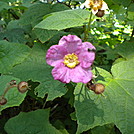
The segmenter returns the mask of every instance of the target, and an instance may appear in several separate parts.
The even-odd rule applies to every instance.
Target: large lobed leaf
[[[49,122],[49,111],[48,109],[44,110],[40,110],[42,109],[34,111],[27,113],[21,113],[17,116],[13,118],[9,119],[5,126],[5,129],[8,134],[61,134],[61,132],[52,126]]]
[[[125,42],[125,43],[118,45],[115,50],[116,50],[116,52],[124,58],[126,59],[130,59],[134,58],[134,45],[132,45],[134,42]]]
[[[34,26],[40,22],[43,18],[43,16],[44,16],[50,13],[60,11],[69,9],[68,7],[62,4],[57,4],[53,5],[49,4],[40,3],[36,4],[32,5],[34,6],[29,7],[27,11],[24,13],[20,19],[20,24],[25,25],[32,24],[32,26]]]
[[[52,38],[52,37],[58,33],[60,33],[58,31],[54,30],[49,30],[45,29],[35,28],[34,31],[35,34],[39,40],[43,43]]]
[[[29,54],[30,52],[30,47],[29,49],[26,45],[15,43],[10,43],[6,41],[0,41],[0,73],[7,73],[10,69],[17,64],[21,63]]]
[[[46,93],[48,93],[48,100],[51,100],[57,97],[59,97],[63,95],[66,91],[64,85],[66,85],[56,80],[54,80],[51,74],[51,72],[52,68],[48,65],[46,64],[45,60],[46,50],[46,46],[41,45],[36,43],[32,50],[30,55],[29,58],[19,65],[15,66],[12,70],[10,74],[13,76],[18,78],[24,81],[31,80],[38,82],[40,82],[40,84],[36,89],[36,93],[38,93],[38,96],[43,98]]]
[[[90,13],[89,11],[81,9],[77,9],[75,10],[68,10],[54,13],[49,16],[46,16],[44,20],[39,23],[39,24],[35,26],[35,28],[39,28],[51,30],[60,30],[68,28],[73,27],[81,26],[88,22],[88,20]]]
[[[77,133],[80,133],[96,126],[102,125],[110,123],[114,123],[120,130],[123,134],[133,134],[134,132],[133,124],[134,124],[134,114],[133,100],[134,102],[134,92],[133,88],[134,78],[134,59],[128,61],[124,61],[114,65],[111,70],[112,72],[113,78],[109,78],[112,76],[107,75],[107,80],[105,76],[104,78],[105,82],[104,81],[106,87],[104,93],[105,97],[100,95],[97,95],[93,92],[87,89],[85,89],[85,87],[80,83],[76,86],[75,93],[75,104],[76,114],[78,121],[78,128]],[[100,72],[102,77],[103,77],[103,74],[104,73]],[[106,76],[106,72],[104,75]]]
[[[7,107],[19,106],[22,102],[24,99],[26,95],[26,93],[23,93],[23,94],[18,91],[17,87],[16,87],[9,89],[10,90],[6,93],[5,98],[7,99],[7,103],[5,105],[1,105],[0,108],[0,112],[4,109],[9,108]],[[6,75],[4,76],[0,76],[0,96],[2,96],[5,90],[8,85],[8,83],[12,80],[16,80],[17,84],[21,81],[17,78],[10,76],[6,76]]]

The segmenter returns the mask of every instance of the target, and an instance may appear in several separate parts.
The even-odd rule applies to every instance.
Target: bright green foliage
[[[51,30],[60,30],[72,27],[81,26],[85,23],[88,22],[88,18],[90,14],[90,12],[86,10],[79,9],[75,10],[70,10],[59,12],[54,13],[47,17],[47,15],[44,20],[39,23],[39,24],[35,26],[35,28],[39,28]]]
[[[128,1],[124,0],[111,0],[115,3],[118,4],[122,4],[124,6],[128,6],[131,2],[131,0],[126,0]]]
[[[34,26],[40,22],[43,18],[43,16],[44,16],[50,13],[58,11],[66,10],[69,8],[65,6],[60,4],[51,5],[49,4],[36,4],[32,6],[23,14],[23,15],[20,20],[20,24],[25,25],[32,24],[30,25]]]
[[[23,93],[23,94],[19,92],[18,91],[17,87],[16,87],[9,89],[9,90],[4,97],[7,99],[7,103],[5,105],[1,105],[0,108],[0,112],[4,109],[15,106],[19,106],[22,102],[24,99],[26,95],[26,93]],[[2,96],[4,92],[7,87],[8,85],[9,87],[9,82],[12,80],[16,80],[17,84],[21,81],[17,78],[10,76],[3,75],[5,76],[1,76],[0,79],[0,86],[1,84],[0,89],[0,96]]]
[[[0,0],[0,97],[3,93],[11,80],[16,80],[17,84],[21,81],[28,81],[31,90],[23,94],[19,92],[17,88],[11,88],[5,96],[8,102],[4,105],[0,106],[0,134],[25,134],[88,134],[134,134],[134,130],[133,126],[134,122],[134,88],[134,11],[134,0],[104,0],[108,5],[109,9],[107,13],[101,18],[94,15],[91,16],[91,9],[82,9],[80,7],[85,0],[65,0],[61,2],[54,0],[45,0],[42,2],[39,0]],[[93,74],[96,76],[95,81],[105,85],[105,92],[101,95],[97,95],[83,84],[79,83],[73,83],[65,84],[53,79],[51,72],[53,68],[46,63],[46,51],[53,45],[58,44],[61,37],[69,34],[76,35],[84,41],[91,42],[96,48],[96,57],[92,69]],[[38,109],[43,108],[42,111]],[[50,118],[51,125],[49,122]]]
[[[17,116],[11,119],[7,122],[5,126],[5,130],[6,130],[8,134],[23,134],[21,133],[26,134],[60,134],[62,133],[55,128],[49,123],[49,110],[47,109],[45,110],[37,110],[32,112],[26,113],[21,113]]]
[[[133,134],[134,130],[133,126],[134,120],[134,115],[132,114],[134,111],[133,105],[134,97],[133,83],[134,79],[134,69],[133,71],[134,65],[134,60],[130,60],[128,61],[121,62],[119,63],[114,65],[111,70],[112,72],[113,78],[109,77],[109,81],[106,81],[105,84],[106,88],[104,93],[105,97],[104,96],[93,94],[95,93],[89,90],[90,89],[85,89],[85,87],[82,88],[82,84],[77,84],[76,88],[75,89],[75,104],[76,114],[78,121],[78,128],[77,133],[79,133],[94,127],[100,125],[111,123],[115,123],[122,133],[127,134]],[[103,78],[103,74],[101,71],[101,75]]]
[[[25,46],[22,44],[14,43],[10,43],[6,41],[0,41],[0,73],[7,73],[11,68],[17,64],[21,63],[29,54],[30,53],[29,49],[30,50],[27,46]]]
[[[34,32],[37,36],[39,40],[43,43],[50,39],[59,32],[55,30],[53,30],[41,29],[37,28],[33,30],[35,31]]]
[[[116,52],[123,57],[127,59],[131,59],[134,58],[134,45],[133,44],[134,42],[126,42],[120,45],[116,48]]]
[[[43,98],[47,92],[48,94],[48,100],[53,100],[54,98],[62,96],[64,93],[65,95],[66,90],[63,83],[59,82],[60,81],[55,81],[52,76],[51,73],[52,68],[48,65],[45,62],[45,53],[46,51],[44,46],[39,44],[35,44],[35,46],[31,52],[28,59],[23,62],[22,64],[15,66],[11,72],[12,76],[16,77],[24,81],[32,80],[36,82],[40,82],[41,84],[37,87],[36,92],[37,94],[38,92],[38,96]]]

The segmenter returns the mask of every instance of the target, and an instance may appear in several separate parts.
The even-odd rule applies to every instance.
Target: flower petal
[[[101,10],[104,10],[109,9],[107,4],[103,1]]]
[[[62,63],[61,63],[54,67],[53,71],[52,69],[52,74],[55,80],[58,80],[64,83],[69,83],[70,81],[70,69],[67,67]]]
[[[82,66],[84,68],[89,68],[92,64],[95,58],[95,53],[91,51],[92,52],[84,52],[79,55],[80,66]]]
[[[71,81],[76,83],[83,82],[81,83],[86,83],[90,81],[92,78],[92,73],[90,68],[86,69],[82,68],[81,66],[77,66],[73,69],[71,69],[63,65],[65,64],[62,63],[54,67],[53,71],[52,69],[52,74],[55,80],[58,80],[64,83],[69,83]]]
[[[91,68],[85,69],[80,66],[78,66],[76,67],[70,71],[70,77],[71,81],[77,83],[81,82],[84,83],[88,83],[92,78],[92,73],[90,69]]]
[[[92,49],[96,50],[96,48],[89,42],[83,42],[82,44],[84,48],[84,50],[87,50],[88,52],[88,49],[92,50]]]
[[[84,5],[86,8],[90,8],[90,0],[86,0],[84,3]]]
[[[60,45],[65,47],[68,53],[73,53],[77,51],[78,51],[77,54],[79,52],[80,48],[82,45],[82,40],[75,35],[67,35],[69,36],[64,36],[60,39],[59,44]]]
[[[52,46],[51,46],[47,52],[46,56],[46,60],[47,64],[52,65],[50,66],[54,66],[58,64],[63,61],[64,56],[68,53],[67,52],[66,49],[62,46],[58,45],[54,45]]]

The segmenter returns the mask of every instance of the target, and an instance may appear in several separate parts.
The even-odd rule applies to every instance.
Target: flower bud
[[[17,89],[18,87],[18,91],[22,93],[24,93],[29,89],[28,84],[27,82],[23,81],[19,83]]]
[[[3,97],[3,98],[0,99],[0,105],[5,105],[7,103],[7,99]]]
[[[16,85],[16,80],[12,80],[9,82],[10,86],[15,85]]]
[[[97,94],[102,94],[104,92],[105,88],[105,86],[104,85],[100,83],[96,83],[94,86],[94,92]]]
[[[94,83],[93,85],[92,80],[88,82],[87,85],[87,86],[89,89],[94,91]]]
[[[103,10],[98,10],[98,11],[95,15],[98,17],[103,17],[105,13],[105,11]]]

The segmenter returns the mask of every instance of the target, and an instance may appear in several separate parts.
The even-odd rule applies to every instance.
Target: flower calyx
[[[100,10],[100,8],[97,13],[95,15],[98,17],[103,17],[105,15],[105,11],[104,10]]]
[[[88,89],[89,89],[93,91],[94,91],[95,94],[102,94],[105,90],[105,86],[101,83],[94,83],[96,84],[92,83],[92,81],[88,82],[87,85]]]
[[[7,99],[3,97],[0,99],[0,105],[5,105],[7,103]]]
[[[24,81],[21,81],[18,85],[17,87],[19,92],[21,93],[25,93],[29,88],[28,83]]]

